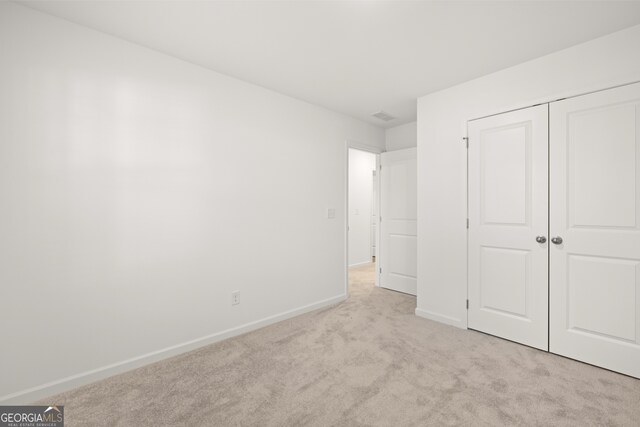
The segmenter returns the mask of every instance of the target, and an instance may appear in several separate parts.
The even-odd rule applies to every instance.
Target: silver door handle
[[[542,244],[546,243],[547,240],[545,236],[537,236],[536,238],[536,242]]]
[[[563,241],[562,237],[558,236],[557,237],[553,237],[551,240],[552,243],[556,245],[559,245],[563,243]]]

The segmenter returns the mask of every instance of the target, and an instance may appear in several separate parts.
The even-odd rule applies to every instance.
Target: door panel
[[[524,250],[484,247],[480,247],[480,254],[481,273],[480,282],[480,307],[486,311],[493,311],[500,315],[507,314],[527,319],[526,298],[526,293],[528,285],[528,272],[531,267],[531,252]]]
[[[380,260],[381,266],[380,283],[382,287],[410,294],[416,295],[417,259],[417,149],[410,149],[381,153],[381,213],[380,230],[381,234],[380,249]]]
[[[636,84],[556,102],[551,105],[551,147],[550,166],[551,192],[550,235],[563,237],[563,243],[550,247],[550,351],[640,378],[640,126],[640,85]]]
[[[567,259],[569,272],[567,285],[568,299],[568,328],[631,342],[635,341],[635,305],[636,278],[640,265],[638,261],[576,255],[569,255]]]
[[[469,300],[468,327],[544,350],[548,349],[548,244],[536,242],[536,236],[547,236],[548,222],[548,105],[542,105],[469,122]]]
[[[513,126],[509,126],[487,130],[483,133],[480,145],[481,185],[482,197],[480,201],[481,205],[481,219],[484,224],[520,225],[527,226],[527,200],[530,199],[529,188],[527,182],[530,177],[530,167],[528,155],[528,143],[527,132],[530,132],[530,126],[524,122]]]
[[[578,226],[590,228],[597,227],[636,227],[636,131],[635,127],[637,111],[635,106],[631,103],[564,113],[565,118],[559,117],[560,120],[568,120],[568,129],[569,139],[560,137],[569,148],[569,176],[570,186],[568,194],[570,221],[572,227]],[[570,104],[576,104],[575,98]],[[554,110],[563,107],[554,106]]]

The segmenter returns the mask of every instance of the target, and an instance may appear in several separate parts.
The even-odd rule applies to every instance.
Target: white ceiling
[[[385,127],[393,126],[416,120],[416,98],[429,93],[640,23],[640,1],[630,1],[308,1],[49,1],[20,1],[31,7],[142,45],[231,76]],[[395,116],[396,120],[385,123],[369,115],[381,109]]]

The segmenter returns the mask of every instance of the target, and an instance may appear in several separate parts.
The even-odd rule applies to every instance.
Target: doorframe
[[[376,182],[378,199],[376,205],[378,213],[376,220],[376,241],[375,239],[376,251],[375,268],[376,272],[375,277],[375,286],[380,287],[379,267],[380,259],[380,249],[379,245],[380,241],[380,202],[381,198],[380,189],[380,154],[387,151],[382,148],[361,143],[353,140],[346,140],[344,152],[345,166],[345,185],[344,200],[345,204],[344,217],[344,276],[345,296],[349,298],[349,149],[354,149],[371,153],[376,155]]]

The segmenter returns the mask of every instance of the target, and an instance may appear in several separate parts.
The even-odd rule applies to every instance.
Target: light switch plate
[[[335,208],[328,208],[327,211],[327,219],[335,219]]]

